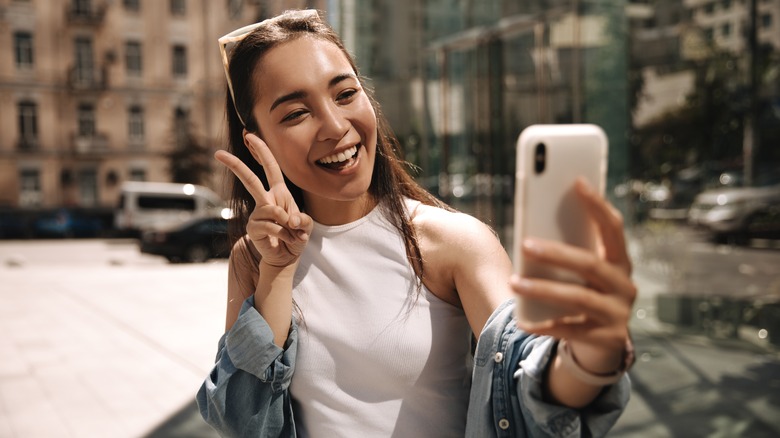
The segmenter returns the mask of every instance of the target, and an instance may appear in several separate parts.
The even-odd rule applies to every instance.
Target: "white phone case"
[[[548,240],[554,240],[595,251],[597,242],[595,229],[574,189],[575,180],[581,176],[599,193],[604,194],[607,163],[607,139],[602,129],[595,125],[587,124],[571,124],[567,125],[532,125],[525,129],[518,138],[514,219],[513,263],[516,272],[525,277],[543,278],[569,282],[583,283],[582,279],[572,272],[540,264],[524,258],[520,247],[524,237],[536,237]],[[521,299],[516,307],[517,318],[528,321],[538,321],[563,316],[562,311],[550,305],[533,300]],[[540,148],[544,149],[543,168],[540,172],[537,156]]]

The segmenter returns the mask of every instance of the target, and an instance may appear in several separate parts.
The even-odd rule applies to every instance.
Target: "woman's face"
[[[365,200],[370,183],[375,159],[377,136],[377,123],[373,108],[347,58],[334,43],[307,36],[303,36],[273,48],[262,58],[258,67],[257,86],[258,99],[253,111],[260,128],[260,136],[268,145],[284,174],[295,184],[303,190],[307,209],[331,200],[342,201]]]

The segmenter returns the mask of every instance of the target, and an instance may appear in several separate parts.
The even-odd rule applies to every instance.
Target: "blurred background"
[[[316,7],[344,39],[395,130],[420,182],[442,199],[492,225],[505,245],[511,243],[516,139],[526,126],[537,123],[596,123],[604,129],[610,141],[607,197],[623,212],[640,292],[632,325],[639,353],[631,404],[612,436],[780,436],[780,29],[780,0],[366,0],[0,0],[0,357],[0,436],[214,436],[194,412],[191,398],[208,370],[222,329],[227,223],[225,176],[211,155],[225,145],[225,80],[216,40],[223,34],[291,8]],[[103,359],[83,357],[109,351],[124,364],[99,367]],[[140,362],[158,364],[139,377]],[[85,336],[96,324],[102,333]]]

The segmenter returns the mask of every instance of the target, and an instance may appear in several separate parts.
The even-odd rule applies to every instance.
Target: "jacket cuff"
[[[547,402],[543,399],[544,391],[544,374],[549,366],[558,342],[554,338],[544,337],[537,339],[538,343],[530,354],[520,362],[520,367],[515,373],[522,408],[532,421],[553,436],[584,436],[583,431],[609,430],[619,418],[630,397],[630,383],[627,373],[616,383],[605,387],[599,395],[585,408],[578,410]]]
[[[292,322],[284,348],[281,348],[274,343],[274,336],[270,327],[254,306],[254,297],[250,296],[243,304],[238,317],[232,328],[225,334],[225,344],[227,353],[235,367],[252,374],[264,382],[273,382],[286,387],[292,375],[297,345],[297,326]],[[276,389],[285,389],[281,387]]]

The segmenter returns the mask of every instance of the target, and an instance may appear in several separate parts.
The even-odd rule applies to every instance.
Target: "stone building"
[[[224,74],[216,41],[223,34],[287,8],[314,6],[323,2],[243,0],[0,0],[0,208],[25,209],[68,207],[109,209],[115,205],[121,183],[128,180],[171,181],[169,154],[183,138],[198,143],[216,171],[209,155],[223,144],[225,88]],[[219,172],[212,172],[210,186],[220,183]]]

